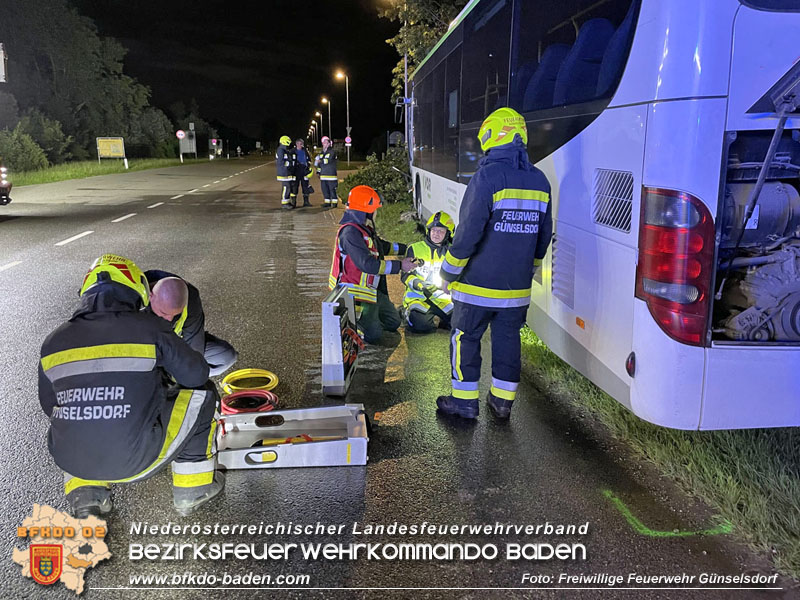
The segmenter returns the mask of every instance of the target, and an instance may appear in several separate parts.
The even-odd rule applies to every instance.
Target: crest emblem
[[[37,582],[44,585],[49,585],[55,583],[60,577],[62,573],[63,559],[63,545],[56,545],[34,544],[30,546],[30,568],[32,578]]]

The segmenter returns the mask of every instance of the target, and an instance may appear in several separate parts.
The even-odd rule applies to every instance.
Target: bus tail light
[[[705,344],[707,330],[715,235],[712,216],[706,206],[697,198],[689,194],[672,190],[644,187],[642,194],[642,213],[639,236],[639,249],[635,295],[646,302],[653,318],[670,337],[682,343],[700,346]]]

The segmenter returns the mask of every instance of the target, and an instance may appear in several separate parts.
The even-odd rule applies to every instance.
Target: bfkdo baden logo
[[[27,517],[17,529],[17,537],[21,540],[30,540],[29,549],[14,548],[13,555],[14,562],[22,567],[22,575],[31,578],[40,585],[51,585],[59,581],[78,595],[84,591],[84,576],[86,571],[102,561],[110,558],[111,554],[104,540],[107,532],[105,521],[93,516],[82,519],[77,519],[64,512],[58,511],[49,506],[35,504],[31,516]]]
[[[63,562],[63,545],[41,544],[32,544],[30,547],[30,568],[32,578],[37,582],[44,585],[49,585],[54,583],[61,577]]]

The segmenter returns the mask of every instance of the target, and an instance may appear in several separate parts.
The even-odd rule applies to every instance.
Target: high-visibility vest
[[[416,268],[405,281],[406,289],[403,299],[403,307],[410,310],[416,310],[425,313],[429,310],[428,298],[421,292],[414,289],[415,283],[433,284],[441,288],[442,282],[439,274],[444,257],[444,253],[440,256],[425,240],[413,244],[410,248],[413,252],[415,258],[423,259],[424,264]],[[430,302],[446,313],[450,312],[453,308],[450,295],[439,289],[431,295]]]
[[[337,233],[332,263],[329,278],[329,289],[334,289],[337,284],[345,286],[354,299],[361,302],[377,303],[377,290],[380,280],[380,275],[363,273],[355,264],[350,257],[343,252],[339,240],[339,235],[344,228],[350,226],[355,227],[362,235],[366,246],[374,258],[380,259],[379,251],[371,234],[368,230],[354,223],[346,223],[341,225]]]

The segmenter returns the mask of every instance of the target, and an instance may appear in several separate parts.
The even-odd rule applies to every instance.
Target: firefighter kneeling
[[[437,317],[439,322],[438,326],[449,329],[453,305],[449,294],[441,289],[442,285],[440,270],[455,229],[453,219],[446,213],[440,211],[431,216],[426,225],[427,234],[425,240],[410,245],[405,256],[422,262],[413,272],[401,274],[401,279],[407,288],[403,300],[403,317],[407,328],[414,333],[431,333],[437,329]]]
[[[216,470],[215,417],[218,395],[212,383],[208,381],[209,368],[203,357],[173,333],[169,322],[139,308],[149,304],[149,288],[146,277],[134,263],[123,257],[107,254],[94,261],[80,288],[81,305],[69,320],[51,333],[43,343],[39,368],[39,395],[41,407],[50,419],[47,446],[57,465],[64,471],[66,495],[76,518],[105,514],[111,511],[110,484],[141,481],[172,465],[174,508],[184,516],[215,496],[224,488],[224,476]],[[171,375],[180,387],[168,385],[164,373]]]

